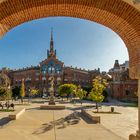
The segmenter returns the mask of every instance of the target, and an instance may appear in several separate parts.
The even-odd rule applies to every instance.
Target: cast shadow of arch
[[[42,127],[39,128],[32,133],[33,134],[37,135],[50,131],[56,127],[56,129],[63,129],[67,127],[67,126],[74,125],[78,124],[80,121],[80,117],[79,112],[75,112],[73,113],[72,113],[67,116],[63,118],[58,119],[54,121],[52,121],[48,123],[42,124]]]

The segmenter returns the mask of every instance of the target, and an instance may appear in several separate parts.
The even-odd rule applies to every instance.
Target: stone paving
[[[76,138],[80,140],[90,140],[94,139],[105,140],[117,140],[128,139],[129,134],[134,133],[137,129],[138,117],[137,108],[133,107],[132,107],[115,106],[115,111],[122,113],[120,114],[100,114],[101,116],[101,125],[97,124],[93,124],[91,123],[86,119],[82,117],[79,123],[74,125],[70,125],[63,128],[64,124],[61,125],[63,126],[56,127],[56,136],[57,140],[71,140],[72,138]],[[53,121],[53,119],[57,120],[64,117],[73,112],[73,110],[79,110],[75,108],[80,108],[81,106],[77,104],[76,106],[72,104],[66,103],[66,106],[70,108],[69,109],[61,111],[54,111],[41,110],[39,109],[40,103],[35,103],[30,106],[24,106],[27,110],[26,111],[18,120],[10,122],[10,123],[3,128],[0,129],[0,139],[5,140],[31,140],[29,139],[38,140],[42,140],[47,138],[47,140],[55,140],[54,129],[48,130],[49,128],[45,126],[49,123]],[[10,113],[5,112],[0,112],[0,121]],[[110,106],[105,106],[101,109],[104,110],[110,110]],[[16,109],[23,108],[23,106],[18,106],[17,105]],[[84,105],[88,104],[90,103],[84,103]],[[53,115],[54,112],[54,117]]]
[[[111,132],[106,129],[99,124],[92,124],[88,122],[88,123],[81,119],[79,123],[74,125],[69,125],[63,126],[63,124],[55,127],[55,131],[54,132],[54,128],[50,128],[46,125],[54,120],[53,119],[57,120],[64,117],[69,115],[69,114],[73,112],[68,110],[60,111],[54,111],[34,109],[29,109],[17,120],[12,122],[8,125],[2,129],[0,131],[0,138],[3,140],[47,140],[55,140],[55,136],[56,136],[56,140],[70,140],[74,139],[83,140],[98,140],[96,139],[103,140],[122,140],[122,138]],[[53,115],[54,112],[54,117]]]
[[[115,106],[115,111],[120,113],[122,114],[100,114],[101,118],[101,124],[111,131],[120,136],[124,138],[124,139],[128,139],[130,134],[135,133],[138,128],[138,109],[135,107],[129,107]],[[103,110],[108,110],[106,111],[110,110],[110,107],[103,107],[102,111]]]

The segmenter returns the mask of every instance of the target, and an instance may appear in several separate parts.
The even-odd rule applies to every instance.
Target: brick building
[[[115,60],[114,66],[113,68],[109,70],[109,74],[112,76],[112,81],[110,81],[111,95],[113,98],[120,99],[124,99],[134,101],[138,100],[137,99],[136,92],[137,94],[138,81],[136,80],[132,80],[129,76],[129,62],[127,61],[124,62],[126,63],[121,64],[120,65],[118,60]]]
[[[25,87],[27,92],[27,94],[29,89],[38,89],[42,92],[40,93],[48,94],[48,90],[50,86],[50,82],[49,79],[51,75],[53,75],[55,80],[54,82],[55,92],[57,95],[58,86],[61,84],[68,83],[72,83],[78,85],[82,87],[91,87],[92,85],[92,81],[95,77],[99,75],[104,78],[108,80],[109,84],[108,92],[110,93],[111,97],[118,99],[122,99],[137,100],[136,94],[137,90],[137,86],[138,84],[137,80],[132,80],[129,76],[129,64],[127,60],[124,64],[119,64],[118,60],[115,61],[114,66],[112,69],[110,69],[108,73],[104,72],[100,73],[100,69],[99,68],[94,70],[87,70],[79,68],[74,68],[71,66],[65,66],[63,62],[57,59],[57,54],[55,49],[54,48],[53,34],[51,32],[50,48],[47,52],[47,58],[41,62],[40,62],[38,66],[33,66],[20,69],[16,70],[12,70],[4,68],[1,70],[10,77],[11,81],[11,86],[13,87],[17,86],[21,86],[21,82],[23,78],[25,82]]]
[[[68,83],[72,83],[78,85],[79,85],[82,87],[86,87],[91,86],[92,82],[92,79],[96,77],[99,73],[100,75],[100,71],[99,69],[90,71],[89,70],[81,69],[66,66],[65,67],[63,62],[57,59],[56,49],[55,51],[54,46],[53,35],[51,31],[50,49],[48,50],[47,51],[47,58],[41,62],[40,62],[39,66],[29,67],[16,70],[9,70],[3,69],[4,72],[9,76],[11,80],[11,84],[13,87],[16,86],[20,86],[21,84],[22,79],[24,79],[25,83],[25,86],[26,90],[31,89],[40,89],[41,93],[47,94],[49,89],[50,85],[49,79],[51,75],[53,75],[55,80],[54,82],[55,92],[56,94],[57,92],[58,86],[61,84]]]

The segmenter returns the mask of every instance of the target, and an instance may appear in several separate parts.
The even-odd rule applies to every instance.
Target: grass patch
[[[0,109],[0,112],[14,112],[16,110],[10,109]]]
[[[139,104],[127,104],[126,107],[136,107],[137,109],[138,105]]]
[[[66,107],[66,109],[72,109],[72,107]]]
[[[94,111],[93,112],[93,113],[106,114],[122,114],[118,112],[116,112],[104,111],[98,111],[100,112]]]
[[[18,103],[20,104],[14,104],[17,106],[30,106],[32,104],[22,104]]]
[[[86,105],[82,104],[84,105],[78,104],[73,104],[73,106],[82,107],[90,107],[88,108],[97,107],[94,105]]]

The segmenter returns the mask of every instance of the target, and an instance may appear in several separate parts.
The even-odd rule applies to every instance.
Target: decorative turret
[[[48,58],[51,57],[55,57],[56,59],[56,50],[54,50],[54,46],[53,35],[53,30],[51,30],[51,35],[50,46],[50,50],[47,50],[47,54]]]
[[[120,66],[118,60],[115,60],[114,67],[114,69],[120,69]]]

